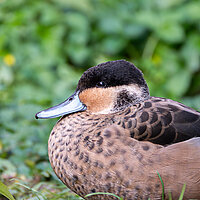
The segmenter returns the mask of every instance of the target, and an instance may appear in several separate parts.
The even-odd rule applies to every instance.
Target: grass
[[[112,193],[111,193],[97,192],[95,193],[88,194],[84,197],[89,197],[95,195],[106,195],[113,196],[120,200],[122,200],[124,199]]]
[[[40,194],[41,196],[44,200],[48,200],[42,193],[32,188],[31,188],[28,186],[22,183],[18,182],[15,183],[15,184],[23,187],[27,189],[28,190],[29,190],[35,195],[38,200],[40,200]]]
[[[7,186],[2,183],[5,187],[1,188],[1,183],[0,186],[0,200],[1,198],[1,194],[6,197],[10,200],[50,200],[48,199],[55,200],[64,200],[62,199],[69,200],[82,200],[82,198],[77,195],[73,193],[64,185],[59,181],[56,181],[40,182],[34,185],[30,186],[31,183],[32,185],[32,181],[30,180],[23,181],[18,179],[12,179],[8,182],[6,182]],[[9,192],[11,196],[9,196],[5,193]],[[26,183],[28,182],[29,184]]]
[[[162,200],[164,200],[164,196],[165,198],[164,193],[164,184],[162,179],[158,171],[157,173],[162,185]],[[184,184],[180,195],[179,198],[179,200],[182,200],[183,198],[186,187],[186,184]],[[169,194],[169,200],[172,200],[172,196],[170,191]]]
[[[6,197],[10,200],[15,200],[14,196],[10,194],[12,193],[14,194],[19,193],[23,194],[22,196],[26,195],[26,199],[33,200],[49,200],[47,199],[55,200],[59,200],[63,199],[70,200],[77,200],[77,199],[81,200],[82,198],[75,194],[70,192],[70,190],[64,186],[59,186],[54,184],[50,184],[47,182],[41,182],[33,187],[28,186],[27,184],[22,181],[18,179],[12,179],[9,188],[0,181],[0,194],[1,194]],[[116,195],[117,194],[102,192],[97,192],[95,193],[88,194],[84,197],[88,197],[96,195],[106,195],[115,197],[120,200],[123,200],[123,198]],[[157,172],[159,178],[162,185],[162,200],[164,200],[164,184],[162,179],[159,173]],[[186,188],[186,184],[184,184],[181,193],[178,200],[182,200],[184,196],[184,193]],[[172,200],[172,196],[170,192],[169,195],[169,200]],[[19,199],[24,199],[24,197],[20,198],[16,198]],[[150,200],[150,199],[151,198],[147,199]]]
[[[157,172],[157,173],[162,185],[162,200],[164,200],[164,184],[162,179],[158,171]]]

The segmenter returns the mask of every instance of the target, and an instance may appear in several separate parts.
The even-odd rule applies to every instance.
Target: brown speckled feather
[[[83,197],[87,194],[97,192],[111,192],[121,197],[125,200],[138,199],[146,199],[151,198],[152,200],[161,199],[162,187],[157,172],[161,175],[165,186],[165,199],[167,199],[169,190],[171,191],[173,199],[177,199],[180,194],[184,183],[187,185],[184,198],[200,199],[200,195],[199,191],[200,187],[200,138],[195,138],[190,140],[165,147],[148,142],[141,142],[129,137],[129,132],[118,126],[111,126],[103,130],[95,130],[91,129],[85,134],[84,130],[90,123],[95,125],[94,129],[99,125],[94,122],[85,123],[85,118],[89,117],[86,113],[80,114],[79,112],[73,120],[70,116],[65,118],[54,127],[49,140],[49,156],[52,167],[57,175],[70,189]],[[102,195],[90,197],[87,198],[96,200],[115,199],[110,196]],[[83,128],[76,129],[76,127],[65,125],[76,122],[74,119],[81,124]]]

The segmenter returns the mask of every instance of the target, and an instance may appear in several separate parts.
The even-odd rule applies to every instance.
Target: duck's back
[[[126,109],[126,112],[124,112],[124,118],[121,118],[121,124],[123,128],[128,129],[130,133],[130,137],[140,140],[140,141],[145,140],[150,141],[157,144],[165,145],[182,141],[195,137],[200,137],[200,112],[194,110],[182,104],[169,99],[162,98],[156,97],[152,97],[144,102],[137,104],[134,108],[134,106]]]

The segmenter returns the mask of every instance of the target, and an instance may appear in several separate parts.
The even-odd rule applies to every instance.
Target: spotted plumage
[[[125,200],[136,199],[161,199],[162,191],[162,187],[157,172],[159,172],[165,184],[165,198],[168,199],[168,192],[171,191],[174,198],[178,198],[184,183],[187,185],[185,195],[185,199],[192,198],[200,198],[199,192],[200,188],[200,113],[182,104],[169,99],[150,96],[147,84],[143,78],[142,72],[132,64],[126,61],[120,60],[101,64],[87,70],[80,79],[75,93],[63,103],[59,105],[38,113],[36,118],[48,118],[52,117],[63,116],[54,127],[50,135],[48,147],[50,163],[58,177],[73,191],[83,197],[87,194],[97,192],[111,192],[121,197]],[[114,197],[103,195],[88,197],[88,199],[115,199]]]

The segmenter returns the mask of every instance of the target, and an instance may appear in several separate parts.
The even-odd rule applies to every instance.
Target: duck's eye
[[[98,87],[106,87],[106,83],[102,81],[99,82],[95,85]]]

